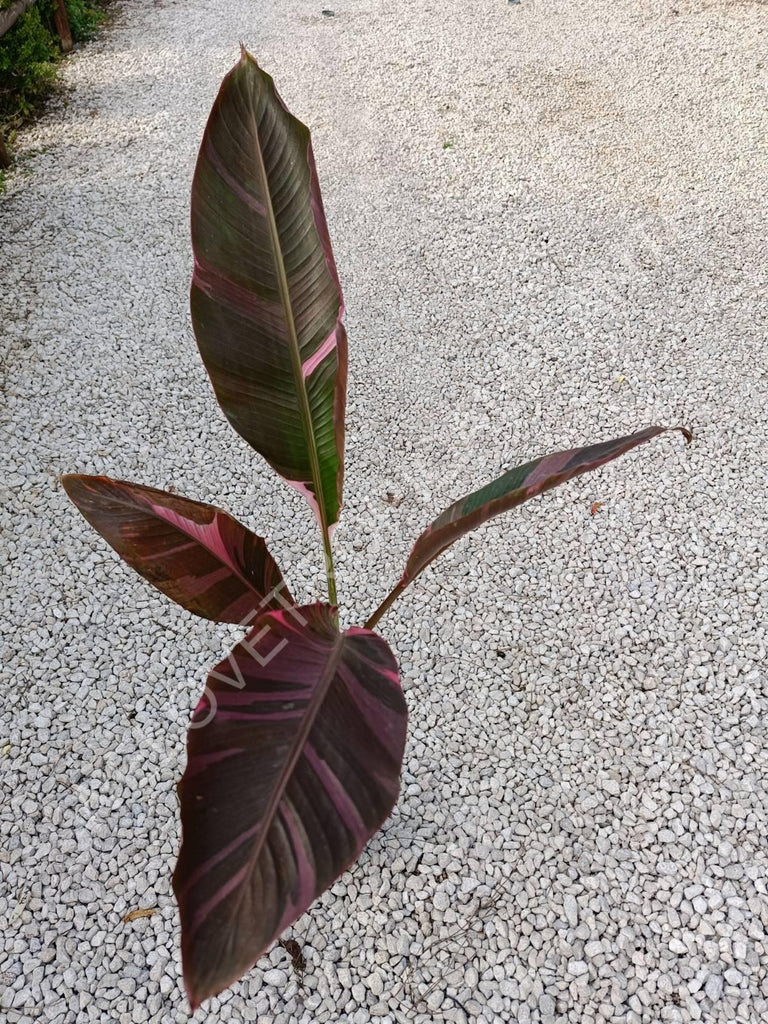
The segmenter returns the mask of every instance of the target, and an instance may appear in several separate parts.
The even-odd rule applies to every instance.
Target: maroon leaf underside
[[[61,479],[68,495],[86,519],[133,569],[187,611],[215,621],[250,625],[256,616],[266,610],[283,608],[294,603],[279,570],[267,548],[265,542],[225,512],[215,507],[153,488],[98,476],[68,475]]]
[[[173,881],[182,921],[182,953],[185,983],[193,1007],[238,979],[355,859],[396,804],[408,717],[394,657],[384,640],[368,630],[351,629],[340,635],[331,606],[317,604],[261,616],[248,636],[209,676],[206,694],[194,714],[188,737],[188,764],[179,787],[183,840]]]
[[[536,459],[510,470],[489,484],[454,503],[439,516],[418,538],[409,556],[400,586],[406,586],[433,560],[460,537],[492,518],[521,504],[534,497],[582,474],[597,469],[638,446],[665,432],[681,431],[688,442],[692,437],[690,431],[682,427],[667,428],[654,426],[614,440],[552,454]]]

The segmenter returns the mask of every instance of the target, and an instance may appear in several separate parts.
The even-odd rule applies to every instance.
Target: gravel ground
[[[174,785],[182,766],[185,724],[210,668],[235,634],[182,613],[129,573],[70,506],[55,478],[64,471],[104,472],[219,503],[267,537],[297,595],[319,595],[321,558],[306,506],[233,434],[215,405],[188,326],[188,190],[198,142],[219,82],[246,41],[297,114],[310,124],[348,311],[351,353],[346,511],[336,537],[346,622],[360,622],[399,574],[414,535],[449,501],[522,459],[658,422],[685,422],[697,432],[691,448],[669,436],[490,525],[443,557],[380,625],[401,659],[412,724],[398,809],[355,866],[290,931],[307,961],[301,980],[280,946],[196,1018],[202,1021],[335,1022],[750,1022],[768,1019],[768,941],[765,431],[766,387],[766,7],[759,3],[704,0],[564,2],[333,0],[334,17],[316,0],[116,3],[111,28],[66,63],[64,92],[16,144],[19,162],[0,201],[0,315],[4,377],[0,632],[4,643],[0,721],[0,1000],[8,1022],[184,1022],[188,1015],[179,980],[177,915],[168,884],[179,836]],[[140,907],[154,915],[123,921]]]

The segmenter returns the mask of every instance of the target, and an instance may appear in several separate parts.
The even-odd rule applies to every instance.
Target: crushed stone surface
[[[68,502],[56,478],[65,471],[104,473],[218,503],[267,538],[296,596],[321,597],[321,555],[309,510],[229,428],[215,403],[188,324],[188,189],[206,114],[242,40],[275,78],[287,105],[310,126],[346,304],[351,356],[345,511],[335,539],[344,623],[361,624],[399,575],[414,537],[447,503],[521,461],[658,422],[692,427],[692,446],[671,434],[486,526],[434,564],[379,624],[400,659],[412,724],[397,811],[353,867],[289,930],[307,963],[301,978],[278,945],[243,980],[199,1011],[196,1020],[290,1024],[474,1022],[647,1024],[768,1020],[768,758],[766,452],[768,278],[766,5],[745,0],[599,0],[588,6],[567,2],[335,0],[330,15],[318,0],[115,3],[110,27],[65,63],[63,92],[14,145],[19,159],[0,198],[0,354],[2,358],[0,824],[0,1017],[12,1024],[95,1022],[173,1024],[189,1019],[180,981],[177,913],[168,884],[179,839],[175,783],[182,769],[186,723],[210,669],[238,635],[180,612],[123,566]]]

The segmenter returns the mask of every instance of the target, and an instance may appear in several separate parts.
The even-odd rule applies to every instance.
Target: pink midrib
[[[236,884],[250,876],[262,852],[273,821],[286,788],[301,755],[318,713],[333,680],[341,657],[344,639],[342,635],[338,634],[331,649],[326,666],[308,704],[303,722],[292,745],[270,801],[261,819],[261,828],[259,837],[247,861],[235,876]],[[231,881],[214,899],[210,900],[200,908],[192,922],[189,941],[193,938],[202,923],[210,913],[230,892],[234,886]],[[244,897],[242,890],[231,912],[233,916],[238,913]],[[246,835],[254,830],[246,830]]]

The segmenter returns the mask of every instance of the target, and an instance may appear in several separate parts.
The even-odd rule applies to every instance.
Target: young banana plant
[[[184,979],[192,1009],[239,978],[352,862],[388,817],[397,799],[408,715],[393,653],[373,628],[405,588],[448,546],[481,523],[581,474],[596,469],[670,428],[653,426],[618,439],[545,456],[523,464],[452,505],[418,537],[399,582],[362,627],[339,632],[331,537],[342,503],[347,341],[342,321],[343,300],[330,243],[308,129],[287,111],[269,77],[246,51],[225,78],[205,129],[192,185],[192,241],[195,259],[190,308],[198,346],[219,404],[232,426],[285,480],[305,496],[319,524],[325,557],[329,601],[297,607],[263,539],[218,508],[145,486],[92,476],[70,475],[62,483],[84,516],[130,566],[184,609],[211,620],[248,625],[248,634],[212,672],[189,729],[187,766],[179,786],[183,840],[173,881],[180,912]]]

